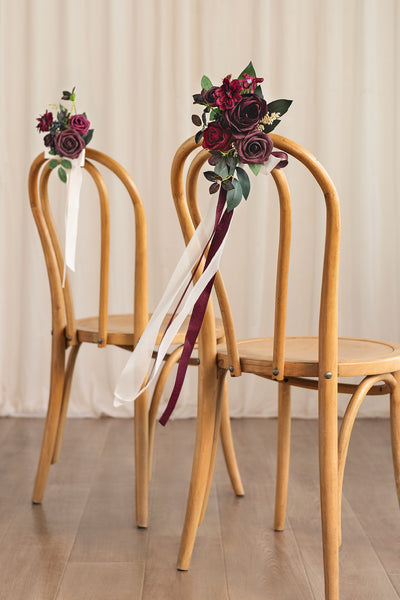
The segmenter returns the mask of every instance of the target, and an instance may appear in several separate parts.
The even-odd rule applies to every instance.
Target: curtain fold
[[[27,178],[30,162],[44,148],[34,123],[49,103],[58,102],[62,90],[76,86],[78,110],[86,111],[95,131],[91,146],[112,155],[130,171],[144,199],[148,224],[150,306],[154,309],[184,247],[170,192],[168,172],[177,146],[196,131],[191,122],[192,94],[199,91],[201,75],[206,74],[217,84],[228,72],[236,76],[251,59],[259,76],[263,76],[266,99],[292,98],[294,103],[276,131],[299,142],[316,155],[332,176],[338,188],[342,213],[342,248],[340,291],[340,334],[400,340],[400,270],[399,226],[400,130],[400,8],[397,0],[318,1],[226,0],[70,0],[61,4],[50,0],[0,0],[0,116],[1,122],[0,217],[0,415],[43,415],[47,406],[50,354],[50,300],[45,266],[27,195]],[[269,334],[272,320],[277,203],[267,182],[253,178],[251,197],[236,210],[222,265],[239,336]],[[316,331],[322,249],[313,250],[323,237],[323,205],[312,189],[300,195],[294,191],[304,176],[290,163],[286,170],[293,189],[294,239],[291,267],[288,334],[304,334]],[[132,415],[132,407],[112,408],[113,388],[128,356],[121,350],[83,347],[77,362],[70,403],[70,415]],[[87,195],[79,219],[76,274],[72,276],[78,304],[77,317],[96,311],[98,275],[91,263],[98,245],[96,206],[87,183]],[[131,311],[132,226],[116,188],[113,196],[111,310]],[[276,414],[276,387],[244,377],[230,387],[231,414],[235,416],[271,416]],[[190,371],[174,416],[194,416],[196,411],[196,369]],[[293,414],[306,417],[316,415],[316,395],[296,389]],[[387,415],[386,400],[366,400],[363,415]],[[53,206],[57,219],[62,219],[64,207],[58,198]]]

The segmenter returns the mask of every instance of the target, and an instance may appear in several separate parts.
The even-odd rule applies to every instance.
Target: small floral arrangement
[[[65,184],[67,180],[67,170],[72,168],[71,160],[77,158],[92,139],[94,129],[90,129],[90,122],[87,118],[86,113],[78,114],[76,108],[75,102],[76,96],[74,87],[71,92],[63,91],[61,100],[71,102],[69,109],[61,104],[53,106],[56,112],[54,117],[53,113],[46,110],[44,114],[37,118],[38,123],[36,128],[42,133],[47,133],[44,137],[44,144],[49,154],[59,157],[50,160],[48,165],[50,169],[58,168],[58,175]]]
[[[250,180],[247,173],[240,165],[247,165],[254,174],[258,175],[264,163],[272,156],[281,159],[274,168],[281,168],[287,166],[288,158],[286,153],[274,151],[272,139],[268,134],[279,124],[281,116],[286,113],[293,101],[284,99],[276,100],[267,104],[264,98],[260,85],[264,79],[257,77],[251,61],[236,80],[230,74],[224,78],[221,86],[214,86],[207,76],[203,76],[201,81],[202,93],[193,95],[194,103],[204,106],[201,118],[197,115],[192,116],[193,123],[202,128],[195,136],[197,144],[202,140],[202,146],[210,151],[212,155],[208,162],[215,169],[204,173],[206,179],[212,182],[209,190],[211,194],[217,192],[221,185],[227,192],[227,208],[230,212],[240,203],[243,197],[247,200],[250,190]]]

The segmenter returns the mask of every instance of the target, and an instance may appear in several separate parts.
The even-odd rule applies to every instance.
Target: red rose
[[[85,136],[88,132],[90,126],[90,122],[83,114],[77,114],[70,117],[69,121],[69,125],[71,129],[73,129],[81,135]]]
[[[241,162],[247,164],[251,163],[256,164],[262,164],[267,161],[273,149],[273,143],[270,137],[262,131],[257,130],[252,132],[245,137],[236,139],[235,144],[239,158]]]
[[[202,144],[203,148],[210,150],[217,150],[223,152],[228,152],[231,147],[232,138],[232,134],[230,130],[224,129],[220,123],[213,121],[208,126],[203,133],[203,142]]]
[[[217,86],[212,86],[211,88],[207,90],[203,90],[201,94],[204,100],[208,105],[212,107],[216,107],[217,105],[216,99],[215,96],[215,91],[218,89]]]
[[[57,133],[54,139],[55,148],[58,155],[66,157],[72,159],[77,158],[85,147],[85,142],[83,138],[75,130],[71,129],[67,129]]]
[[[242,98],[239,103],[235,105],[232,109],[226,111],[225,116],[228,125],[230,126],[235,137],[243,137],[256,128],[260,121],[267,113],[268,108],[265,100],[254,94],[245,94]]]

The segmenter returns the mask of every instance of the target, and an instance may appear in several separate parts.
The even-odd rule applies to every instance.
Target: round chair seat
[[[122,346],[133,346],[133,314],[120,314],[118,315],[108,315],[108,327],[107,344]],[[89,317],[76,320],[77,337],[79,342],[94,343],[98,344],[98,317]],[[183,323],[174,339],[173,344],[182,344],[184,341],[190,317],[189,315]],[[221,342],[224,338],[224,329],[221,319],[216,319],[216,334],[217,342]],[[163,322],[157,340],[156,344],[160,343],[162,335],[172,315],[168,313]]]
[[[395,343],[362,339],[338,338],[338,377],[362,376],[393,372],[400,369],[400,345]],[[318,377],[318,337],[290,337],[286,338],[284,375],[288,377]],[[257,338],[237,341],[237,343],[242,371],[272,377],[273,338]],[[228,369],[230,365],[225,343],[217,346],[218,364],[222,369]]]

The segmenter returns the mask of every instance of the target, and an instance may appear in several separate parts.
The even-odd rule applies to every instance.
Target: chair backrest
[[[275,134],[270,134],[275,148],[283,151],[303,164],[316,181],[322,192],[326,208],[326,220],[325,243],[319,318],[319,363],[320,373],[336,373],[337,357],[339,251],[340,229],[340,218],[338,197],[333,183],[324,169],[312,154],[294,142]],[[275,301],[273,364],[271,370],[271,378],[281,380],[285,377],[284,368],[290,245],[291,241],[291,199],[284,169],[274,169],[271,174],[277,187],[280,209],[280,222]],[[207,150],[202,150],[191,137],[179,147],[173,161],[171,173],[171,188],[185,242],[189,241],[201,219],[198,203],[197,186],[199,175],[204,164],[211,155]],[[227,294],[219,272],[215,280],[215,288],[224,324],[231,374],[237,377],[241,372],[233,320]],[[203,322],[203,329],[213,331],[213,308],[211,304]],[[194,150],[198,150],[189,165],[184,186],[184,165]],[[208,351],[212,351],[215,336],[211,335],[203,336],[203,340],[208,344]]]
[[[108,190],[103,177],[95,163],[111,171],[124,185],[132,201],[135,221],[135,260],[132,281],[134,285],[134,318],[133,327],[135,344],[146,326],[148,317],[147,244],[144,206],[135,184],[126,170],[117,162],[105,154],[94,149],[86,148],[86,155],[84,169],[94,181],[99,196],[101,231],[100,273],[98,320],[98,344],[101,348],[107,344],[110,248],[110,212]],[[65,331],[66,343],[72,345],[77,344],[74,307],[68,274],[63,288],[64,257],[49,201],[48,183],[51,175],[54,171],[48,168],[48,161],[42,152],[33,162],[30,169],[28,182],[30,202],[35,221],[38,229],[46,262],[51,295],[53,332]]]

